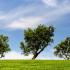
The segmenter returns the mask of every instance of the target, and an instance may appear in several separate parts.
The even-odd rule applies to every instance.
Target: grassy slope
[[[59,61],[49,60],[0,60],[0,70],[70,70],[70,61],[61,61],[57,60]]]

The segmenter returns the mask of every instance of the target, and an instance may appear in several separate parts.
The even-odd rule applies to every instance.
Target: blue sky
[[[21,53],[21,49],[19,48],[20,44],[20,43],[24,38],[24,29],[29,28],[27,27],[34,28],[38,25],[40,24],[53,25],[55,28],[54,43],[53,43],[44,50],[38,57],[38,59],[60,59],[56,57],[53,54],[53,47],[61,41],[65,39],[68,36],[70,36],[70,1],[68,0],[0,0],[0,34],[3,34],[8,36],[9,38],[9,43],[12,50],[11,52],[7,53],[5,59],[8,59],[6,58],[10,59],[12,58],[13,60],[13,53],[15,57],[16,58],[20,58],[18,59],[22,58],[23,59],[22,55],[19,53]],[[25,57],[25,59],[28,58],[28,57]],[[20,55],[19,56],[19,57],[16,56]],[[28,56],[30,57],[32,56]]]

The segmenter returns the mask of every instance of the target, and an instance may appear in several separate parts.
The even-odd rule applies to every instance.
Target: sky
[[[28,28],[28,27],[33,28],[37,27],[40,24],[44,24],[48,26],[49,25],[53,25],[55,27],[54,38],[54,42],[46,48],[45,49],[36,59],[53,59],[51,60],[57,59],[61,59],[59,58],[54,56],[53,51],[54,53],[54,48],[53,50],[54,46],[55,46],[67,37],[70,36],[70,0],[0,0],[0,34],[3,34],[9,37],[9,42],[11,50],[11,52],[6,53],[5,57],[1,59],[31,59],[33,55],[31,53],[28,57],[21,54],[22,53],[20,47],[20,42],[24,40],[24,30]]]

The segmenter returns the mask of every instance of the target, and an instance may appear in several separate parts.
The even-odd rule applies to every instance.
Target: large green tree
[[[55,55],[65,59],[68,60],[70,59],[70,37],[67,37],[64,41],[60,42],[57,46],[56,45],[54,49],[55,49],[54,53]]]
[[[21,48],[24,54],[28,54],[33,53],[33,55],[34,55],[32,59],[35,59],[47,46],[52,42],[53,42],[54,31],[54,27],[53,26],[49,26],[43,25],[39,24],[41,25],[38,25],[38,27],[34,29],[28,28],[28,29],[24,31],[24,40],[26,41],[22,41],[21,44],[20,48]]]
[[[1,35],[0,36],[0,58],[4,57],[5,55],[4,54],[9,51],[10,51],[9,45],[8,42],[9,41],[7,36]]]

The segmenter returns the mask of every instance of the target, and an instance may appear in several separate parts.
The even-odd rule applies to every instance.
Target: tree
[[[67,37],[66,39],[57,45],[54,49],[55,49],[54,53],[55,55],[65,59],[68,60],[70,59],[70,37]]]
[[[3,54],[7,52],[10,51],[9,45],[8,42],[8,37],[6,36],[0,35],[0,58],[4,57],[5,55]]]
[[[54,27],[52,26],[48,26],[48,27],[45,25],[40,25],[42,24],[38,25],[38,27],[34,29],[29,28],[26,30],[24,30],[24,37],[25,41],[23,42],[22,40],[20,48],[22,49],[23,53],[27,55],[31,53],[33,53],[33,55],[34,55],[32,59],[35,59],[45,48],[46,47],[52,42],[53,42],[54,31]]]

